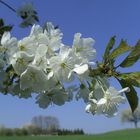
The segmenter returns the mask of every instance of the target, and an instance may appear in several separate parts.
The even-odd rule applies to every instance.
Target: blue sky
[[[50,21],[59,26],[62,31],[64,35],[63,40],[65,44],[72,45],[73,37],[76,32],[81,32],[83,35],[83,37],[93,37],[96,41],[95,47],[97,51],[97,59],[101,60],[103,52],[108,41],[111,36],[116,35],[117,39],[117,45],[122,38],[127,40],[130,45],[134,45],[140,37],[140,0],[76,0],[47,0],[43,1],[39,0],[22,0],[13,0],[15,1],[8,0],[4,0],[9,4],[16,9],[23,4],[27,2],[33,2],[33,3],[37,10],[40,18],[40,23],[42,26],[45,21]],[[119,119],[119,115],[113,118],[107,118],[103,116],[93,116],[84,112],[85,104],[80,100],[79,102],[75,101],[68,103],[61,107],[53,105],[46,109],[39,108],[35,102],[34,98],[28,99],[19,99],[10,95],[6,96],[0,94],[0,124],[3,124],[8,127],[19,127],[30,122],[32,117],[38,115],[51,115],[56,116],[60,120],[60,124],[62,128],[82,128],[88,133],[99,133],[107,131],[131,127],[133,126],[128,124],[122,125]],[[24,29],[19,28],[20,19],[12,12],[1,4],[0,5],[0,17],[4,19],[6,23],[14,25],[14,28],[11,34],[19,39],[29,34],[30,28]],[[140,63],[138,63],[132,68],[126,70],[129,71],[139,70]],[[120,106],[120,111],[125,108],[129,107],[127,103]],[[117,88],[120,88],[114,80],[111,80],[113,85]],[[140,90],[136,91],[140,92]]]

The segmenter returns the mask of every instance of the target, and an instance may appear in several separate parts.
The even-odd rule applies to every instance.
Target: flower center
[[[76,47],[76,53],[83,51],[83,48],[81,47]]]
[[[19,45],[20,52],[21,51],[25,51],[26,49],[24,45]]]
[[[66,64],[64,63],[62,63],[60,64],[61,68],[65,69],[66,68]]]

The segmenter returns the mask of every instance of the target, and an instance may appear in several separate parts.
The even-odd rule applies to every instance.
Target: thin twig
[[[14,12],[16,12],[16,10],[6,3],[4,1],[0,0],[0,4],[1,3],[7,7]]]

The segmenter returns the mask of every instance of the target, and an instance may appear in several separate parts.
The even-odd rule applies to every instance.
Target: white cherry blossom
[[[34,56],[32,55],[27,54],[26,52],[20,51],[16,53],[15,53],[11,59],[10,61],[10,65],[11,63],[13,67],[16,73],[16,74],[20,75],[21,74],[26,70],[28,66],[33,60]]]
[[[116,88],[110,87],[106,92],[103,98],[100,99],[97,103],[97,114],[100,113],[98,114],[102,113],[105,114],[105,115],[110,117],[116,115],[118,111],[118,108],[117,108],[120,103],[125,103],[126,99],[126,98],[119,94],[121,93],[115,89]],[[127,89],[126,90],[127,92]]]
[[[49,61],[50,61],[50,66],[54,74],[54,75],[59,81],[64,82],[68,82],[72,80],[71,78],[72,76],[69,77],[69,75],[73,69],[74,67],[74,57],[72,52],[70,48],[66,48],[66,47],[62,49],[58,55],[51,57]]]
[[[117,114],[118,110],[118,108],[117,108],[120,103],[124,103],[126,100],[126,98],[125,97],[121,95],[121,93],[126,92],[130,91],[129,90],[129,88],[125,88],[119,91],[118,91],[113,87],[109,87],[108,89],[104,89],[100,84],[101,88],[96,88],[95,91],[91,92],[89,98],[89,103],[86,108],[86,112],[88,112],[94,114],[103,114],[109,117],[111,117]],[[94,93],[100,94],[97,97],[95,94]],[[92,97],[94,96],[95,98]]]
[[[94,59],[96,55],[96,51],[93,47],[95,41],[91,38],[81,38],[81,34],[80,33],[76,33],[74,37],[73,45],[72,48],[76,55],[81,59],[82,59],[83,63],[85,63],[89,62]]]
[[[83,99],[85,103],[88,103],[89,101],[89,96],[90,90],[83,84],[81,84],[79,89],[76,95],[76,99],[79,100],[81,97]]]
[[[34,8],[32,4],[31,3],[27,3],[21,7],[18,9],[17,8],[17,12],[16,10],[18,16],[20,16],[23,20],[21,24],[19,25],[24,28],[25,27],[29,27],[27,26],[32,25],[37,21],[38,21],[37,13]]]
[[[46,36],[47,36],[49,49],[53,50],[51,51],[56,51],[60,49],[62,41],[61,42],[63,34],[61,33],[60,29],[54,27],[54,26],[51,22],[47,22],[45,28],[46,26],[44,33]]]
[[[1,59],[5,59],[7,64],[8,63],[9,63],[10,60],[12,56],[15,52],[17,52],[18,49],[17,46],[18,41],[17,40],[15,37],[11,37],[10,32],[5,32],[2,37],[1,41],[0,52]]]
[[[43,92],[44,93],[40,93],[37,97],[37,99],[36,103],[39,104],[40,107],[42,108],[46,108],[52,103],[53,103],[60,106],[62,105],[67,101],[69,101],[69,94],[66,92],[65,91],[61,86],[57,86],[51,90]]]
[[[48,81],[47,83],[48,80],[46,74],[39,68],[35,66],[31,65],[29,65],[25,71],[21,74],[20,79],[20,87],[23,91],[24,90],[28,88],[30,88],[34,91],[39,92],[44,90],[47,89],[48,84],[47,86]]]
[[[18,44],[19,51],[23,51],[31,55],[35,55],[36,51],[36,50],[38,47],[38,43],[35,37],[33,36],[30,36],[26,37],[19,41]]]
[[[48,46],[47,46],[43,44],[41,44],[41,46],[40,44],[38,48],[37,48],[35,56],[33,61],[32,64],[37,66],[44,70],[45,72],[48,66],[46,65],[49,63],[47,58],[46,55],[47,57]]]

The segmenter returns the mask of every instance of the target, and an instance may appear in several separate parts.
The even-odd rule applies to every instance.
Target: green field
[[[6,136],[8,137],[0,137],[0,140],[140,140],[140,129],[129,129],[127,130],[123,130],[111,132],[103,134],[97,135],[93,135],[77,136],[31,136],[21,137],[23,136],[16,137],[14,136],[10,137]]]

